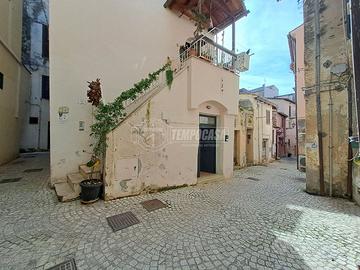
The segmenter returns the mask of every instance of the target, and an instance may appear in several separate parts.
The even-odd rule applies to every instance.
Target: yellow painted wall
[[[12,0],[8,1],[0,1],[0,71],[4,76],[4,87],[0,91],[0,165],[13,159],[18,155],[21,132],[21,128],[24,120],[23,118],[26,107],[25,101],[29,94],[30,88],[30,74],[22,65],[20,61],[21,57],[22,0]]]

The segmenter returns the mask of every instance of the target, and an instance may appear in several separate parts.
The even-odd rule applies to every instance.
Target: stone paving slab
[[[347,200],[312,196],[304,192],[305,183],[297,179],[305,177],[303,173],[297,172],[293,161],[282,161],[263,166],[250,167],[236,172],[232,180],[193,187],[177,189],[159,193],[121,199],[109,202],[100,201],[92,205],[81,205],[79,201],[59,203],[53,190],[49,189],[49,158],[47,154],[40,154],[33,158],[20,158],[23,162],[10,164],[0,167],[0,178],[24,177],[20,182],[0,184],[0,269],[46,269],[75,257],[77,269],[356,269],[360,261],[360,208]],[[133,212],[141,223],[114,233],[107,223],[107,217],[129,211]],[[156,198],[169,206],[150,213],[139,203]],[[43,171],[28,174],[22,172],[30,168],[44,168]],[[261,181],[248,181],[248,177],[257,178]]]

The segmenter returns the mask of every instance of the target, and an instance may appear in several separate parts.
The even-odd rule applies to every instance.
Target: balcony
[[[241,72],[247,71],[249,69],[249,65],[250,55],[244,52],[239,54],[237,54],[218,44],[208,37],[203,35],[190,44],[189,44],[182,48],[180,55],[180,63],[183,63],[191,57],[197,57],[203,59],[211,64],[224,69],[232,72],[238,75]]]

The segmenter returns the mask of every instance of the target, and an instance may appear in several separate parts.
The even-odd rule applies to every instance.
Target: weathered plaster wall
[[[348,146],[348,90],[345,84],[339,83],[340,80],[331,74],[330,70],[335,65],[348,63],[348,59],[347,44],[345,40],[344,28],[342,16],[343,12],[342,1],[324,0],[320,0],[320,43],[321,47],[320,52],[321,91],[322,125],[324,168],[325,186],[326,194],[329,194],[330,187],[329,183],[330,164],[333,168],[333,183],[332,188],[334,196],[344,196],[347,192],[347,177],[349,172],[347,168]],[[307,191],[313,193],[319,193],[319,151],[317,135],[318,131],[317,126],[317,122],[315,84],[315,61],[316,57],[314,31],[315,31],[314,12],[314,0],[309,0],[304,3],[305,33],[305,66],[306,106],[305,110],[306,116],[306,154],[307,162],[306,166],[307,178]],[[331,91],[332,99],[332,107],[329,92],[337,85],[339,86],[337,91]],[[333,145],[329,147],[329,139],[331,135],[333,139]],[[333,120],[329,119],[331,108],[332,108]],[[331,121],[333,126],[331,131],[329,127],[329,121]],[[330,152],[332,148],[332,157]]]
[[[233,100],[237,95],[238,77],[227,71],[213,66],[202,60],[193,58],[187,62],[188,66],[177,75],[170,90],[166,88],[162,90],[149,100],[133,113],[118,127],[108,135],[108,147],[106,157],[105,195],[107,200],[136,194],[145,190],[184,185],[192,185],[197,183],[198,150],[199,142],[197,138],[200,114],[217,116],[217,130],[225,128],[225,132],[222,136],[229,135],[228,143],[221,137],[217,141],[216,172],[228,178],[233,176],[233,161],[234,127],[235,115],[228,113],[235,110]],[[147,141],[153,143],[157,147],[153,148],[144,147],[143,143],[133,138],[143,133]],[[188,130],[195,131],[188,141],[173,131],[181,132]],[[156,132],[147,135],[147,128],[151,127],[154,123]],[[226,86],[221,89],[221,81]],[[199,104],[195,108],[193,104]],[[135,132],[134,127],[138,127]]]
[[[272,133],[272,106],[266,103],[260,101],[256,99],[257,96],[253,94],[240,94],[240,100],[248,100],[251,102],[254,114],[253,124],[253,128],[254,129],[250,130],[251,136],[251,142],[249,142],[251,146],[247,149],[252,149],[252,153],[248,153],[248,159],[251,164],[259,164],[264,162],[268,162],[272,160],[272,150],[273,146]],[[266,111],[270,111],[270,124],[266,124]],[[267,140],[266,148],[264,150],[262,146],[263,140]],[[266,158],[263,161],[263,156]]]
[[[248,129],[253,129],[253,121],[254,117],[253,115],[253,111],[249,110],[248,109],[239,107],[239,112],[237,117],[236,118],[235,130],[237,131],[235,139],[236,139],[236,143],[234,145],[234,153],[235,151],[234,160],[234,164],[239,167],[242,168],[247,166],[247,133]]]
[[[174,58],[178,56],[179,48],[189,37],[193,36],[194,26],[190,21],[179,17],[169,10],[163,7],[164,1],[160,0],[147,1],[143,0],[122,1],[114,0],[101,1],[95,0],[64,0],[60,1],[50,1],[50,65],[51,91],[50,95],[51,149],[51,177],[55,179],[65,177],[67,173],[77,171],[79,165],[89,160],[91,150],[89,137],[92,120],[91,114],[92,108],[86,101],[87,82],[97,78],[101,78],[104,101],[110,101],[121,93],[143,78],[150,72],[154,71],[164,64],[167,56]],[[69,110],[66,120],[59,120],[58,108],[66,106]],[[85,121],[85,131],[79,131],[79,121]]]

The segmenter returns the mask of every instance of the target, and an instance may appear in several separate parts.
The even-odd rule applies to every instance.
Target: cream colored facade
[[[272,112],[275,105],[266,99],[253,94],[240,94],[240,99],[239,103],[240,107],[240,111],[237,121],[240,121],[240,126],[238,124],[239,136],[236,140],[239,142],[236,156],[238,156],[239,166],[245,166],[244,158],[246,155],[246,165],[253,165],[265,163],[272,161],[273,143],[273,139]],[[245,131],[245,128],[241,126],[241,120],[244,126],[246,121],[246,147],[244,147],[244,135],[240,135]]]
[[[8,1],[0,1],[0,72],[3,76],[3,89],[0,89],[0,121],[1,125],[0,134],[0,164],[10,161],[18,156],[21,135],[21,131],[24,121],[23,117],[27,106],[25,102],[30,92],[30,73],[25,69],[21,63],[22,24],[22,0],[12,0]]]
[[[86,100],[86,82],[97,78],[101,78],[103,98],[105,102],[111,101],[125,90],[165,64],[168,56],[172,59],[175,76],[171,89],[161,83],[165,78],[159,78],[159,84],[125,108],[127,116],[107,137],[108,141],[105,161],[104,186],[106,200],[137,194],[145,191],[177,186],[197,184],[200,173],[210,172],[199,167],[201,147],[198,135],[202,117],[215,118],[216,141],[214,151],[213,175],[228,179],[233,176],[234,126],[235,118],[238,113],[238,93],[239,77],[229,67],[231,60],[225,63],[215,64],[219,57],[206,60],[193,56],[187,56],[180,61],[179,49],[194,32],[194,23],[184,18],[179,18],[175,13],[163,7],[164,0],[148,1],[141,0],[129,1],[110,0],[103,3],[99,10],[97,0],[65,1],[50,1],[50,71],[51,83],[50,106],[51,138],[51,177],[56,189],[60,187],[65,177],[78,171],[78,166],[87,162],[91,156],[90,126],[93,122],[92,115],[93,108]],[[189,130],[195,137],[185,139],[180,135]],[[206,53],[215,52],[215,48],[203,47]],[[92,18],[101,18],[101,20],[88,20]],[[80,124],[84,124],[84,129],[80,128]],[[85,5],[87,12],[82,12]]]
[[[172,58],[177,57],[179,52],[179,45],[184,43],[187,38],[193,35],[194,29],[194,24],[185,19],[180,19],[171,11],[163,7],[164,0],[145,1],[141,0],[127,1],[110,0],[101,2],[101,10],[97,0],[64,0],[60,1],[50,1],[50,86],[51,90],[50,97],[51,149],[51,173],[52,179],[60,179],[65,177],[67,173],[77,171],[79,165],[89,161],[91,151],[89,135],[92,122],[92,106],[86,102],[86,94],[87,82],[100,77],[102,83],[103,97],[105,101],[111,101],[121,93],[146,76],[150,72],[156,70],[165,63],[168,56]],[[63,108],[69,112],[64,117],[59,117],[59,111]],[[85,121],[85,130],[79,130],[79,121]]]
[[[197,135],[199,131],[199,116],[216,116],[216,129],[220,131],[216,144],[216,174],[222,175],[225,179],[233,176],[233,165],[234,123],[237,112],[237,95],[238,77],[231,72],[212,65],[201,59],[192,56],[176,75],[171,90],[165,86],[149,98],[112,132],[108,136],[108,146],[106,156],[105,187],[105,200],[137,194],[143,191],[185,185],[197,184],[199,139]],[[149,148],[134,138],[143,136],[148,128],[154,126],[161,133],[149,132],[154,144]],[[184,132],[193,136],[184,136]],[[228,136],[227,141],[224,136]]]

